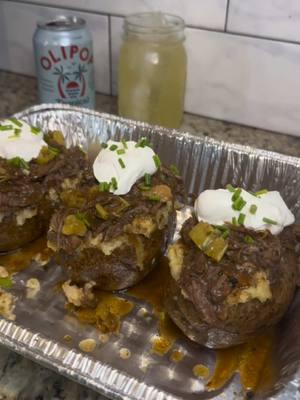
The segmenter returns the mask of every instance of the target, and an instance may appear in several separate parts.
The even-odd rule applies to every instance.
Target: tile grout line
[[[227,2],[225,16],[224,30],[226,33],[227,29],[228,21],[229,12],[230,4],[230,0],[227,0]]]
[[[112,42],[111,25],[111,17],[112,16],[108,15],[108,38],[109,56],[109,65],[110,83],[110,95],[112,95],[113,81],[112,83],[113,78],[112,69]]]
[[[211,28],[202,26],[197,26],[190,24],[186,24],[186,28],[190,29],[217,33],[225,35],[238,36],[242,37],[255,39],[260,40],[264,40],[272,42],[276,42],[285,44],[300,45],[300,41],[296,41],[285,39],[275,38],[263,36],[257,36],[253,34],[236,31],[235,32],[228,30],[226,24],[226,31],[222,29]],[[89,14],[97,15],[101,15],[107,17],[115,17],[124,18],[124,15],[120,14],[112,13],[106,13],[97,11],[87,10],[80,8],[74,8],[67,6],[41,4],[28,0],[0,0],[9,4],[16,3],[27,4],[45,8],[55,8],[77,12],[81,12]],[[231,0],[228,0],[228,5]]]

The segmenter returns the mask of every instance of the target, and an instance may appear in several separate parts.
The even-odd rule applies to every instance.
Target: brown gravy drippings
[[[153,308],[154,315],[158,318],[159,324],[158,330],[159,332],[159,336],[155,338],[152,343],[152,352],[153,352],[159,355],[164,355],[170,350],[176,340],[184,336],[182,332],[179,329],[172,321],[164,311],[164,290],[168,275],[168,262],[166,257],[163,257],[159,265],[141,282],[134,287],[128,290],[127,293],[132,296],[145,301],[150,304]]]
[[[10,275],[14,273],[19,272],[25,269],[30,266],[33,261],[42,262],[40,263],[46,262],[51,258],[52,252],[47,246],[47,242],[46,237],[41,237],[20,249],[4,254],[0,254],[0,265],[6,268],[6,269]]]

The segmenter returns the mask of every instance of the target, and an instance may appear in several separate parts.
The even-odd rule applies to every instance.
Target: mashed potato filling
[[[171,274],[174,279],[177,280],[179,279],[183,267],[184,251],[184,246],[181,242],[177,242],[169,247],[168,253],[168,257],[169,261]]]
[[[35,208],[26,208],[16,213],[16,221],[18,226],[23,226],[26,221],[26,220],[31,218],[37,215],[37,209]]]
[[[228,304],[232,305],[241,303],[245,303],[252,300],[257,299],[262,303],[263,303],[272,298],[272,293],[270,287],[270,285],[265,272],[263,271],[259,271],[254,274],[254,284],[248,287],[241,290],[234,291],[234,293],[230,294],[227,299]]]

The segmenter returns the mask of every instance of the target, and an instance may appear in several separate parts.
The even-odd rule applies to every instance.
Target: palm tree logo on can
[[[64,99],[69,98],[73,98],[84,97],[86,93],[86,80],[85,75],[88,71],[85,65],[81,64],[78,64],[77,69],[73,72],[66,72],[63,65],[54,68],[53,76],[54,75],[58,76],[57,83],[57,87],[60,97]]]

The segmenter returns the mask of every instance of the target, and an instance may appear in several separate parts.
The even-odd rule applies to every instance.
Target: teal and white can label
[[[71,16],[61,16],[52,21],[44,23],[39,23],[33,39],[38,83],[39,99],[41,103],[60,103],[91,108],[95,107],[94,69],[93,66],[93,48],[91,36],[86,28],[84,19]]]

